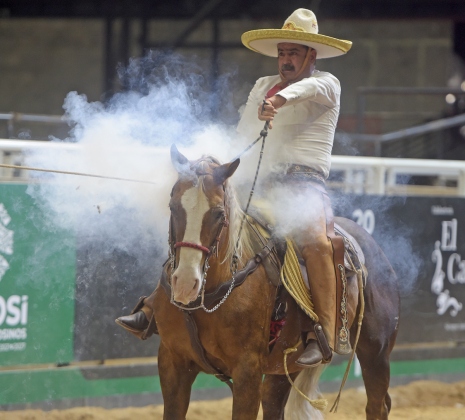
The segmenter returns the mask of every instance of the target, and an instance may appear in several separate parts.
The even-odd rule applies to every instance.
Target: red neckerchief
[[[281,82],[277,84],[272,88],[268,91],[265,97],[265,99],[267,99],[275,95],[280,91],[286,87],[288,86],[281,86],[281,83],[283,82]]]

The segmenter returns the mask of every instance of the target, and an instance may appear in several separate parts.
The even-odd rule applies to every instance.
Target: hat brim
[[[272,57],[278,57],[277,45],[280,43],[295,43],[313,48],[317,51],[317,59],[330,58],[342,55],[348,52],[352,45],[351,41],[342,40],[319,34],[313,34],[299,31],[278,29],[263,29],[245,32],[241,38],[243,44],[248,48],[256,52]]]

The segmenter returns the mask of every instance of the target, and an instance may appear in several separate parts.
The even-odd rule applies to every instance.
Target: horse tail
[[[292,388],[285,408],[284,420],[306,420],[310,419],[315,420],[323,420],[324,418],[323,413],[315,408]],[[295,382],[296,387],[304,393],[309,399],[313,400],[321,398],[321,392],[319,391],[318,384],[320,377],[327,365],[326,364],[311,368],[304,369],[298,376]]]

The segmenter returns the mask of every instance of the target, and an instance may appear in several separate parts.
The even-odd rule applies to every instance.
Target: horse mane
[[[236,191],[230,178],[225,181],[225,201],[227,216],[229,220],[229,237],[225,259],[220,263],[223,263],[233,256],[240,229],[244,214],[237,196]],[[246,223],[248,222],[244,221],[244,225],[242,231],[239,243],[238,244],[237,253],[240,263],[244,263],[253,253],[253,249],[250,234],[250,229],[247,229]],[[205,171],[209,166],[209,161],[219,165],[222,163],[216,158],[212,156],[203,156],[203,160],[197,166],[200,170]],[[204,191],[204,177],[199,175],[199,186]]]

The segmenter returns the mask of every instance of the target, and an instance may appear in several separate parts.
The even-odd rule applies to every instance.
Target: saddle
[[[276,287],[280,284],[280,273],[286,251],[286,240],[274,237],[274,225],[264,218],[261,212],[254,208],[250,208],[247,219],[247,223],[255,233],[258,240],[257,247],[263,248],[273,236],[275,247],[268,259],[264,264],[267,274]],[[362,270],[364,286],[366,285],[367,275],[367,271],[365,267],[365,256],[360,246],[353,236],[346,231],[338,224],[334,223],[335,234],[343,239],[344,243],[344,266],[347,277],[351,277],[360,269]],[[300,256],[299,261],[304,272],[303,275],[306,280],[307,276],[303,260]]]
[[[365,267],[365,257],[359,244],[353,237],[338,224],[334,222],[334,234],[342,239],[344,245],[343,256],[343,268],[335,260],[335,271],[341,273],[337,280],[342,284],[339,288],[337,307],[339,312],[337,329],[338,333],[337,342],[335,351],[340,354],[346,354],[350,352],[349,330],[354,320],[358,304],[359,290],[357,278],[357,272],[361,272],[364,288],[367,280],[367,271]],[[252,207],[247,218],[247,223],[255,234],[254,249],[261,249],[272,238],[275,246],[266,260],[262,262],[269,278],[278,289],[282,286],[281,274],[287,250],[287,243],[293,242],[278,238],[273,235],[274,227],[272,223],[264,217],[263,213]],[[270,345],[276,341],[285,316],[282,310],[283,294],[279,291],[271,324]],[[294,243],[294,250],[298,259],[303,280],[307,288],[310,289],[306,267],[300,251]],[[340,262],[342,262],[342,255],[340,255]]]

